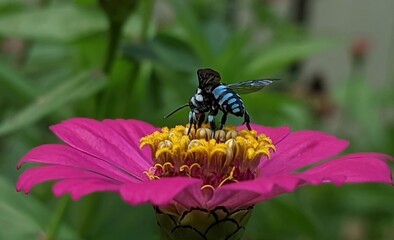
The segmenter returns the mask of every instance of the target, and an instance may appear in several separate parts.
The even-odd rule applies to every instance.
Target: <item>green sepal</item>
[[[192,240],[237,240],[241,239],[245,230],[245,227],[251,215],[253,207],[250,207],[246,209],[240,209],[231,212],[223,207],[218,207],[210,211],[198,208],[194,208],[179,215],[174,214],[173,211],[166,211],[168,209],[156,207],[156,211],[157,221],[162,233],[162,239],[171,240],[181,240],[185,239]]]

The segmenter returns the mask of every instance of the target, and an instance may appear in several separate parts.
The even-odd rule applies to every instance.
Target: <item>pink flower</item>
[[[230,129],[215,132],[216,139],[210,139],[211,133],[209,129],[203,128],[192,132],[190,136],[185,134],[185,127],[179,126],[173,129],[164,128],[161,130],[141,121],[135,120],[109,120],[99,121],[88,119],[77,118],[65,121],[49,128],[66,144],[50,144],[38,146],[26,154],[18,163],[17,168],[27,162],[41,164],[27,170],[18,178],[17,191],[29,192],[33,186],[46,181],[55,181],[53,192],[57,197],[68,192],[75,201],[85,195],[99,191],[109,191],[119,193],[123,200],[129,204],[134,205],[149,203],[157,207],[157,213],[169,213],[180,216],[184,212],[196,208],[209,211],[222,207],[232,213],[242,209],[247,209],[259,202],[266,201],[281,194],[293,191],[302,186],[329,183],[337,185],[348,183],[363,183],[370,182],[392,184],[391,171],[384,160],[394,158],[380,153],[356,153],[334,158],[348,146],[348,142],[320,132],[312,131],[299,131],[290,133],[288,127],[274,128],[252,125],[256,132],[238,129]],[[140,149],[140,140],[142,145],[149,145]]]

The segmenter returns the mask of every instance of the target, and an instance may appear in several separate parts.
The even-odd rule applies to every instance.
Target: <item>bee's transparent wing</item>
[[[258,80],[253,80],[245,81],[237,83],[228,84],[227,87],[240,94],[246,94],[255,92],[260,90],[266,86],[272,83],[276,80],[279,80],[277,79],[260,79]]]

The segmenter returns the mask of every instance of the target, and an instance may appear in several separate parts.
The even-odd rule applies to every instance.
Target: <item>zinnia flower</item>
[[[19,178],[16,190],[28,193],[34,185],[48,181],[55,181],[53,192],[57,197],[68,192],[74,200],[96,191],[110,191],[118,193],[127,204],[134,205],[149,203],[154,206],[163,236],[168,239],[240,239],[254,205],[306,185],[357,183],[371,182],[392,184],[391,172],[385,161],[392,157],[378,153],[359,153],[333,158],[347,147],[348,142],[329,135],[314,131],[299,131],[291,133],[288,127],[271,128],[251,124],[254,131],[228,127],[214,133],[208,128],[193,129],[188,136],[186,126],[158,129],[145,122],[134,120],[105,120],[101,122],[90,119],[77,118],[65,121],[49,128],[66,144],[50,144],[38,146],[26,154],[18,163],[18,167],[27,162],[41,164],[35,167],[27,169]]]

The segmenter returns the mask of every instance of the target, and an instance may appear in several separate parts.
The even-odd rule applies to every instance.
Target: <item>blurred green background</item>
[[[387,0],[373,3],[363,0],[342,1],[284,0],[220,0],[216,1],[202,0],[99,0],[0,0],[0,239],[160,239],[152,206],[131,207],[123,203],[117,195],[110,193],[94,194],[72,203],[67,196],[57,199],[50,192],[51,183],[36,186],[29,196],[15,192],[15,185],[19,172],[14,168],[18,159],[35,145],[59,141],[49,131],[48,126],[71,117],[110,118],[137,118],[159,126],[171,126],[187,122],[187,109],[164,121],[163,116],[189,99],[197,87],[196,70],[207,66],[221,72],[223,82],[228,83],[264,77],[278,77],[282,80],[258,93],[244,96],[244,101],[254,123],[272,126],[290,125],[292,129],[317,129],[347,139],[351,142],[348,152],[363,151],[377,151],[394,155],[394,17],[392,13],[394,2]],[[246,240],[269,239],[394,239],[394,193],[392,187],[369,184],[338,187],[331,186],[307,187],[260,204],[256,208],[245,235]],[[243,119],[230,117],[229,124],[241,124]]]

